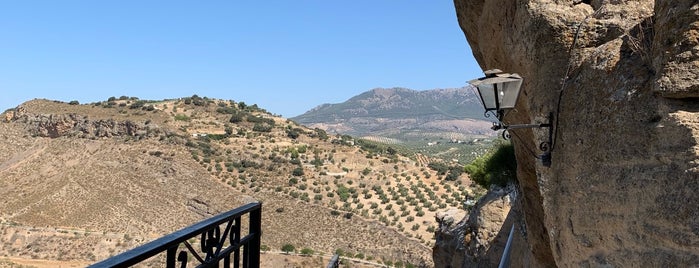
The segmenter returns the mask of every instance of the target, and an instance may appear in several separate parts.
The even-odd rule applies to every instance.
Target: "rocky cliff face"
[[[519,256],[512,262],[533,266],[636,266],[677,267],[699,264],[699,124],[699,4],[690,0],[588,1],[539,0],[525,1],[481,0],[455,0],[457,17],[475,57],[484,70],[496,68],[521,74],[525,80],[517,108],[506,115],[506,123],[526,123],[543,120],[551,111],[555,115],[555,128],[552,165],[549,169],[537,162],[535,149],[539,142],[546,140],[547,130],[516,130],[513,141],[516,146],[522,212],[530,256]]]
[[[436,243],[433,249],[433,257],[436,267],[497,267],[499,263],[509,235],[512,224],[516,222],[515,213],[511,213],[512,201],[516,199],[516,191],[512,185],[504,189],[499,188],[488,191],[469,212],[468,216],[457,222],[456,221],[459,216],[458,212],[448,211],[436,214],[436,219],[439,224],[439,228],[436,233]],[[516,243],[521,244],[522,237],[520,231],[521,221],[516,224]]]
[[[113,119],[108,119],[90,120],[88,116],[75,114],[35,114],[27,112],[21,105],[13,111],[8,112],[5,117],[6,122],[17,121],[25,124],[29,133],[34,136],[56,138],[62,136],[74,136],[93,139],[95,138],[119,136],[130,136],[137,139],[158,136],[161,132],[161,128],[147,121],[139,122],[128,120],[121,121]]]

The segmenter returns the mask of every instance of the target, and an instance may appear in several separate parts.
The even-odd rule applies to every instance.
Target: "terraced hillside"
[[[475,195],[467,176],[452,176],[429,169],[425,161],[416,162],[385,145],[361,143],[348,136],[333,136],[320,129],[310,129],[283,118],[273,116],[257,106],[234,101],[203,98],[196,96],[166,101],[146,101],[125,97],[84,105],[44,100],[30,101],[4,113],[0,125],[0,232],[0,256],[63,261],[90,262],[102,259],[213,215],[251,201],[264,202],[262,247],[270,252],[263,255],[263,266],[272,267],[273,254],[286,244],[292,244],[298,249],[310,249],[320,255],[335,252],[376,263],[430,265],[436,212],[462,206],[466,199]]]

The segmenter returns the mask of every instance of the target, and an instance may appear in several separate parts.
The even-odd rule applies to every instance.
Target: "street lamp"
[[[512,129],[533,128],[549,128],[549,136],[547,141],[540,143],[539,149],[544,153],[539,157],[542,161],[543,165],[548,167],[551,163],[551,141],[552,127],[551,120],[552,114],[549,114],[547,123],[537,124],[507,124],[503,122],[505,111],[515,108],[516,103],[519,95],[523,79],[517,74],[504,73],[498,69],[492,69],[484,72],[486,76],[481,78],[475,79],[468,82],[477,88],[477,93],[485,109],[485,116],[490,117],[489,113],[494,114],[498,122],[493,124],[492,130],[504,129],[503,136],[507,140],[509,137],[508,131]]]

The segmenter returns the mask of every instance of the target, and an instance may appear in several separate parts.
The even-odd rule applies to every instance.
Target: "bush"
[[[174,119],[177,121],[188,121],[191,119],[186,115],[182,114],[179,114],[175,115]]]
[[[273,126],[268,124],[260,123],[255,123],[252,130],[258,132],[271,132]]]
[[[476,159],[465,167],[464,170],[468,173],[475,182],[485,188],[489,188],[493,184],[503,187],[507,185],[507,183],[515,180],[517,165],[514,153],[514,146],[510,143],[502,143],[504,144],[499,144],[490,152]]]
[[[79,101],[75,100],[73,100],[69,102],[69,105],[78,105],[79,103]]]
[[[303,255],[309,256],[314,254],[314,251],[312,249],[308,248],[304,248],[299,252]]]
[[[144,106],[146,102],[142,100],[139,100],[133,103],[128,107],[131,109],[139,109],[143,107],[144,107]]]
[[[293,252],[295,251],[295,247],[291,244],[286,244],[281,247],[281,249],[282,251],[288,254],[288,253]]]
[[[301,167],[297,167],[292,171],[292,175],[295,176],[303,176],[304,174],[303,168]]]
[[[243,120],[243,116],[242,115],[238,113],[234,113],[229,120],[230,123],[238,123],[242,121]]]

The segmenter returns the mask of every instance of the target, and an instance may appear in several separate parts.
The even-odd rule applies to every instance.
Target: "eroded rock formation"
[[[680,267],[699,264],[699,87],[699,5],[696,1],[642,0],[638,1],[616,0],[566,1],[558,0],[505,1],[501,0],[455,0],[457,17],[475,57],[483,70],[495,68],[521,74],[525,80],[517,107],[505,116],[506,123],[542,122],[550,112],[554,113],[555,129],[552,165],[549,169],[537,162],[536,146],[546,139],[547,130],[515,130],[513,137],[517,156],[521,206],[530,256],[520,256],[512,262],[530,266],[627,266]]]
[[[63,136],[76,136],[84,138],[97,138],[119,136],[129,136],[137,138],[153,137],[161,134],[161,128],[147,121],[141,122],[126,120],[121,121],[113,119],[107,119],[91,120],[87,115],[69,114],[35,114],[27,112],[21,105],[14,111],[8,112],[5,121],[17,121],[26,124],[28,132],[34,136],[55,138]]]
[[[504,189],[497,188],[490,191],[484,196],[479,201],[469,212],[468,216],[457,222],[459,214],[451,211],[438,213],[435,217],[440,227],[436,233],[436,243],[433,250],[433,257],[436,267],[498,267],[512,224],[516,221],[515,213],[511,213],[512,201],[516,199],[516,192],[513,186]],[[518,230],[521,224],[516,224],[517,236],[521,241],[521,235]]]

